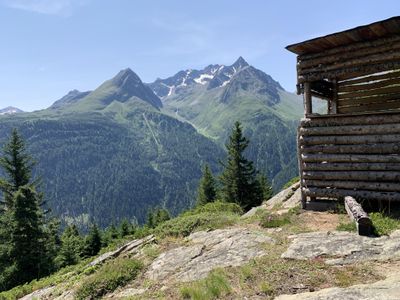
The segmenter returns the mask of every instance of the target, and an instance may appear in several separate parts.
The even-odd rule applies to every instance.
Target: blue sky
[[[252,65],[268,73],[290,91],[295,90],[295,55],[283,49],[286,45],[307,39],[387,18],[400,13],[400,2],[385,0],[288,1],[246,0],[203,0],[199,1],[167,0],[9,0],[0,0],[0,108],[11,105],[29,111],[45,108],[72,89],[87,90],[93,89],[107,79],[112,77],[121,69],[130,67],[146,82],[170,76],[180,70],[190,68],[201,68],[211,63],[232,64],[240,54]]]

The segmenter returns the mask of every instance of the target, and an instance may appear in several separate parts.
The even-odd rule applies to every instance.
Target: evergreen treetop
[[[203,169],[203,175],[200,181],[197,197],[197,205],[202,205],[215,201],[216,197],[216,187],[215,180],[211,171],[208,165],[206,163]]]

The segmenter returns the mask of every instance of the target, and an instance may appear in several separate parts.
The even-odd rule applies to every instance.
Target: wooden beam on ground
[[[352,197],[350,196],[346,196],[345,199],[345,208],[350,218],[356,223],[357,229],[359,235],[368,236],[372,234],[372,231],[373,227],[372,222],[368,215],[363,209],[361,205]]]

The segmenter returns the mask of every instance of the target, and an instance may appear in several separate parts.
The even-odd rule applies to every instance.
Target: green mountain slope
[[[190,125],[164,114],[160,111],[161,101],[131,70],[125,70],[83,98],[76,101],[65,103],[59,107],[11,117],[0,117],[0,144],[4,143],[12,127],[17,127],[26,139],[31,154],[38,162],[35,172],[43,178],[43,186],[48,203],[55,214],[61,216],[66,221],[73,221],[85,224],[92,219],[103,226],[126,217],[131,218],[135,216],[139,222],[143,222],[149,208],[157,205],[166,207],[174,214],[192,205],[197,184],[201,174],[201,167],[204,162],[209,162],[215,171],[218,166],[217,160],[223,157],[223,150],[213,142],[200,134]]]
[[[293,154],[296,152],[295,134],[297,122],[303,115],[302,102],[298,96],[286,91],[267,74],[247,64],[241,56],[232,66],[211,65],[203,70],[193,70],[181,71],[174,76],[163,80],[159,80],[149,85],[162,96],[164,106],[163,110],[176,117],[191,123],[203,134],[215,140],[219,145],[223,146],[229,134],[229,130],[236,120],[242,121],[245,130],[245,134],[250,138],[251,142],[247,155],[255,162],[258,169],[268,174],[269,178],[273,180],[275,190],[279,189],[286,181],[297,175],[297,165]],[[160,86],[169,87],[168,91],[163,91]]]

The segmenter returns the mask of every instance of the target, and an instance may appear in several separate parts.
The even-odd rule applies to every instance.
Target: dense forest
[[[40,191],[40,183],[32,172],[35,162],[28,152],[25,142],[17,130],[13,129],[9,139],[5,144],[0,159],[0,166],[4,175],[0,179],[0,188],[2,195],[0,206],[0,292],[21,284],[46,276],[64,267],[76,264],[84,259],[97,255],[102,247],[106,247],[127,236],[138,238],[152,233],[158,226],[171,218],[170,214],[167,209],[154,206],[148,210],[145,224],[141,226],[124,219],[116,227],[117,219],[110,220],[104,230],[98,228],[97,224],[92,222],[87,233],[82,235],[78,227],[74,224],[64,227],[61,232],[60,222],[48,208],[45,200],[47,196]],[[207,164],[204,165],[202,177],[198,185],[196,206],[200,207],[213,202],[232,202],[245,211],[267,199],[271,196],[271,188],[265,177],[254,168],[253,162],[246,159],[244,153],[250,142],[243,134],[241,124],[236,122],[226,147],[227,155],[225,160],[220,162],[222,169],[221,174],[215,178]],[[45,183],[47,178],[42,178]]]

